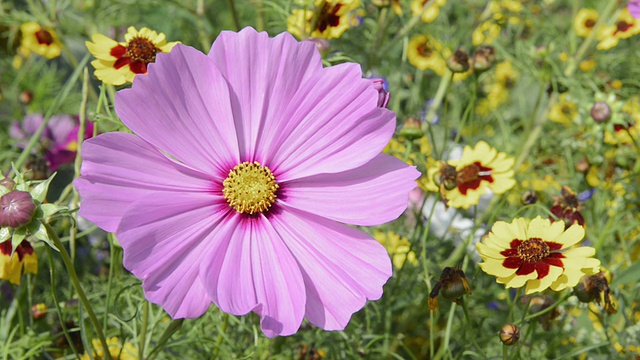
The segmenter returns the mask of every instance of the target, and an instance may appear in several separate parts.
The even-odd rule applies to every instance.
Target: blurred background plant
[[[308,359],[395,358],[399,359],[482,358],[534,359],[543,358],[613,359],[639,357],[640,291],[640,219],[639,214],[640,132],[640,23],[627,8],[627,1],[571,0],[470,0],[461,4],[444,0],[233,0],[49,1],[0,1],[0,167],[7,178],[29,190],[55,173],[45,197],[33,204],[54,206],[27,219],[48,225],[49,231],[3,221],[0,261],[0,354],[9,359],[76,358],[266,358]],[[79,173],[81,140],[106,131],[128,131],[113,112],[114,92],[131,85],[102,85],[90,63],[96,60],[85,44],[97,33],[125,45],[128,27],[148,28],[166,35],[166,41],[178,41],[207,52],[219,32],[251,26],[274,35],[287,30],[303,41],[315,42],[327,67],[351,60],[360,64],[367,77],[382,79],[378,86],[391,95],[380,102],[397,113],[398,129],[385,152],[417,166],[423,173],[405,214],[395,222],[367,230],[387,248],[395,268],[381,301],[371,302],[355,316],[344,332],[324,332],[305,324],[294,337],[267,339],[259,331],[258,316],[226,317],[214,306],[200,319],[172,321],[162,308],[146,302],[138,280],[122,268],[122,252],[115,238],[75,215],[80,200],[70,184]],[[594,248],[603,272],[583,278],[576,289],[525,295],[523,289],[508,289],[480,269],[476,244],[497,220],[509,222],[518,217],[532,219],[537,216],[585,226],[585,244]],[[446,281],[440,276],[447,267],[461,272],[466,286],[450,301],[440,301],[438,310],[429,310],[430,293],[444,286],[460,290],[460,275]],[[467,190],[482,189],[481,195],[457,207],[450,194],[465,195]],[[491,187],[493,171],[509,174],[508,186]],[[479,149],[483,151],[465,155],[464,147]],[[68,250],[56,248],[54,237]],[[69,265],[75,268],[77,285]]]

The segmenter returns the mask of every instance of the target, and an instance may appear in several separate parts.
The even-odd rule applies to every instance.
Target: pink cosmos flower
[[[636,19],[640,19],[640,0],[630,0],[628,4],[628,10],[631,15]]]
[[[40,139],[41,149],[48,164],[51,171],[55,171],[64,164],[73,162],[76,156],[79,125],[78,117],[64,114],[52,116],[42,133]],[[27,146],[29,139],[37,130],[41,125],[44,120],[43,114],[29,114],[23,119],[22,123],[16,121],[11,126],[9,130],[10,136],[17,140],[18,147],[23,148]],[[84,138],[91,138],[93,135],[93,123],[87,121]]]
[[[269,337],[294,334],[304,318],[325,330],[344,329],[353,313],[362,308],[367,300],[378,300],[393,268],[385,249],[369,235],[345,224],[368,226],[395,220],[406,209],[409,191],[414,188],[419,171],[381,152],[395,131],[395,113],[378,106],[378,93],[369,79],[363,79],[359,65],[347,63],[323,69],[320,54],[312,42],[298,42],[287,32],[271,38],[248,27],[238,33],[221,32],[208,56],[188,46],[178,45],[168,54],[160,53],[147,75],[135,78],[132,88],[116,93],[116,112],[134,133],[106,133],[84,143],[82,176],[74,183],[83,198],[79,214],[106,230],[115,232],[124,249],[124,266],[141,279],[147,299],[164,307],[173,318],[192,318],[202,315],[212,302],[228,314],[243,315],[252,311],[260,315],[262,331]]]

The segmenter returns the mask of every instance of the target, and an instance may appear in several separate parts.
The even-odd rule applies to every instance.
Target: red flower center
[[[593,19],[587,19],[584,23],[584,25],[585,27],[590,29],[594,27],[596,23]]]
[[[34,249],[28,241],[24,240],[16,249],[16,253],[18,257],[19,261],[22,261],[25,254],[29,255],[34,253]],[[0,243],[0,254],[7,256],[11,256],[12,248],[11,240],[7,240],[7,241]]]
[[[421,44],[417,47],[417,51],[420,56],[427,58],[431,56],[432,52],[431,47],[430,49],[428,41],[425,41],[425,42]]]
[[[530,263],[534,263],[544,259],[549,256],[550,252],[550,247],[542,240],[537,238],[533,238],[521,243],[517,248],[517,253],[520,258],[525,262]]]
[[[482,181],[486,181],[493,183],[494,180],[491,174],[492,172],[492,168],[482,166],[481,162],[476,162],[466,166],[458,171],[457,179],[458,183],[458,189],[462,195],[466,195],[469,189],[477,189],[480,185]]]
[[[52,35],[49,31],[42,29],[35,32],[35,36],[39,44],[44,45],[51,45],[53,42],[53,37]]]
[[[156,55],[160,50],[148,39],[140,37],[136,37],[130,41],[127,45],[127,53],[132,60],[135,61],[141,62],[145,64],[151,63],[155,61]]]
[[[316,28],[318,31],[323,32],[325,31],[327,27],[337,27],[340,23],[340,16],[337,15],[338,12],[343,5],[344,4],[337,4],[332,7],[329,3],[325,3],[321,12],[318,17]]]
[[[628,31],[632,26],[633,28],[633,24],[625,22],[626,21],[621,20],[616,23],[616,31],[614,32],[614,36],[615,35],[620,32],[624,32]]]

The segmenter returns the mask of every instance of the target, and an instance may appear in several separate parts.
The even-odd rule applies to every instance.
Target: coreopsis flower
[[[557,219],[565,222],[565,227],[568,227],[576,223],[584,227],[584,219],[579,211],[580,207],[580,202],[577,195],[567,186],[563,186],[561,190],[561,196],[556,198],[555,199],[554,204],[551,208],[550,211]],[[555,217],[549,216],[549,220],[555,221]]]
[[[439,308],[438,297],[441,292],[444,299],[455,302],[457,304],[461,304],[461,297],[466,294],[472,294],[464,272],[458,268],[445,267],[442,272],[438,282],[434,286],[430,294],[429,293],[428,306],[430,311],[434,311]]]
[[[566,125],[571,125],[578,115],[578,107],[576,103],[572,101],[570,96],[566,93],[560,94],[560,96],[558,101],[554,104],[550,108],[548,116],[551,121],[561,124]]]
[[[485,194],[489,190],[496,194],[503,194],[515,185],[513,166],[515,160],[506,154],[490,147],[485,141],[479,141],[474,148],[465,145],[460,160],[441,161],[428,168],[426,189],[430,191],[439,192],[443,201],[448,206],[465,209],[478,204],[481,195]]]
[[[433,22],[438,16],[440,12],[440,8],[446,4],[446,0],[412,0],[411,5],[412,12],[414,16],[420,15],[423,22],[428,23]]]
[[[44,159],[51,172],[55,171],[62,165],[73,162],[76,156],[78,136],[78,132],[80,127],[78,118],[75,116],[61,114],[52,116],[42,133],[40,139],[40,146],[36,151],[44,155]],[[22,122],[14,122],[9,129],[9,133],[12,138],[16,140],[16,145],[21,148],[25,148],[29,141],[29,139],[41,125],[44,120],[43,114],[30,114],[24,117]],[[85,126],[84,138],[92,138],[94,129],[93,123],[87,122]]]
[[[20,28],[22,36],[21,41],[21,47],[29,51],[50,59],[60,56],[62,46],[55,31],[49,28],[43,27],[39,24],[35,22],[28,22],[23,24],[22,24]]]
[[[442,44],[432,37],[423,35],[414,35],[409,42],[407,50],[407,57],[410,64],[421,70],[430,69],[440,76],[444,76],[447,71],[447,63],[445,59],[452,54],[451,50],[443,47]],[[461,81],[471,74],[472,70],[468,68],[468,71],[454,74],[453,81]]]
[[[615,23],[611,25],[601,27],[597,35],[597,39],[600,41],[597,46],[597,50],[607,50],[617,46],[620,40],[629,38],[640,33],[640,20],[638,20],[632,16],[627,8],[624,8],[619,14]]]
[[[406,261],[413,265],[417,265],[418,261],[415,252],[411,251],[411,244],[407,238],[393,232],[385,232],[378,230],[374,230],[373,237],[381,243],[387,250],[392,259],[393,265],[398,269],[402,269]]]
[[[20,285],[22,274],[27,273],[37,274],[38,266],[37,258],[33,248],[27,240],[23,240],[16,248],[14,252],[11,241],[12,240],[7,240],[0,243],[0,279],[8,281],[16,285]]]
[[[361,6],[360,0],[315,0],[315,9],[294,9],[287,20],[287,31],[300,39],[308,37],[331,39],[341,37],[344,32],[354,25],[351,13]]]
[[[592,257],[595,253],[595,248],[583,246],[578,247],[574,246],[584,238],[585,232],[582,226],[575,224],[565,230],[564,223],[552,221],[538,217],[532,220],[517,218],[510,223],[499,221],[494,224],[490,232],[475,246],[484,262],[479,264],[484,272],[497,277],[497,283],[505,284],[507,288],[516,288],[523,287],[526,283],[526,294],[540,292],[548,288],[557,291],[576,286],[581,278],[585,275],[595,274],[599,271],[600,261]]]
[[[472,34],[472,41],[473,45],[491,44],[500,37],[501,27],[493,21],[485,21],[475,28]]]
[[[131,25],[124,36],[125,42],[119,42],[101,34],[94,34],[91,42],[85,42],[88,49],[96,59],[91,63],[95,69],[94,75],[104,83],[114,85],[122,85],[128,82],[132,82],[135,76],[139,74],[146,74],[148,65],[154,62],[158,53],[168,53],[179,42],[166,42],[166,37],[164,33],[158,33],[145,27],[138,30]]]
[[[159,54],[148,75],[137,79],[131,88],[116,93],[116,113],[134,133],[106,133],[86,141],[83,146],[83,167],[75,185],[83,199],[78,213],[107,231],[115,232],[124,250],[124,266],[140,279],[147,299],[164,307],[173,318],[191,318],[201,316],[213,302],[224,312],[239,316],[253,311],[260,316],[262,330],[268,337],[295,334],[305,316],[314,325],[329,330],[344,329],[353,313],[382,295],[382,286],[393,273],[386,249],[368,234],[344,224],[376,225],[398,218],[407,207],[408,192],[416,186],[417,169],[381,152],[396,129],[394,112],[378,106],[378,93],[369,79],[363,78],[359,65],[347,63],[324,69],[316,46],[309,42],[297,42],[288,32],[273,38],[248,27],[238,33],[225,31],[218,36],[208,56],[188,46],[178,45],[168,54]]]
[[[114,360],[135,360],[139,359],[139,355],[134,345],[129,342],[122,343],[117,337],[106,339],[109,353]],[[105,351],[102,346],[101,342],[97,339],[93,339],[92,343],[94,351],[92,351],[90,356],[88,352],[81,356],[81,360],[86,360],[95,359],[100,360],[105,359]]]
[[[599,19],[599,14],[596,10],[589,8],[583,8],[578,11],[574,20],[573,25],[574,30],[578,36],[585,38],[589,37],[593,31],[596,24]]]

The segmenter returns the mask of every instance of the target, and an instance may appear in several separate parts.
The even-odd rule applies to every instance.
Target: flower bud
[[[457,73],[462,73],[467,71],[470,66],[469,61],[469,57],[468,53],[462,50],[458,49],[455,53],[448,58],[446,62],[448,67],[452,72]]]
[[[30,193],[24,191],[12,190],[12,191],[4,195],[0,198],[0,227],[7,227],[17,228],[30,222],[35,212],[36,208]]]
[[[519,327],[513,324],[507,324],[502,327],[499,335],[501,342],[506,345],[510,346],[514,344],[518,341],[520,336],[520,332]]]
[[[40,303],[38,304],[34,304],[31,309],[34,320],[38,320],[45,317],[47,312],[47,307],[44,303]]]
[[[424,130],[422,129],[420,120],[414,117],[408,117],[405,121],[404,125],[400,131],[400,135],[405,138],[409,140],[413,140],[421,138],[424,134]]]
[[[33,99],[33,93],[30,91],[26,90],[24,91],[23,91],[19,94],[18,99],[20,102],[21,103],[25,105],[29,105]]]
[[[522,203],[525,205],[529,205],[534,204],[537,202],[538,198],[537,193],[533,190],[527,190],[522,194],[521,199]]]
[[[380,107],[386,108],[389,101],[390,96],[389,92],[387,92],[385,84],[385,80],[380,78],[373,78],[369,80],[371,80],[375,89],[378,91],[378,101],[377,106]]]
[[[8,178],[7,178],[0,180],[0,186],[1,186],[9,190],[10,191],[14,189],[16,184],[14,181]]]
[[[591,116],[595,122],[601,123],[606,121],[610,118],[611,114],[611,109],[608,103],[601,101],[597,101],[592,107],[590,112]]]
[[[488,45],[482,45],[477,48],[474,53],[473,58],[473,66],[475,71],[481,72],[487,70],[492,67],[495,60],[495,49]]]
[[[323,56],[330,50],[330,44],[329,40],[322,38],[308,38],[304,40],[307,41],[311,42],[315,44],[317,48]]]

